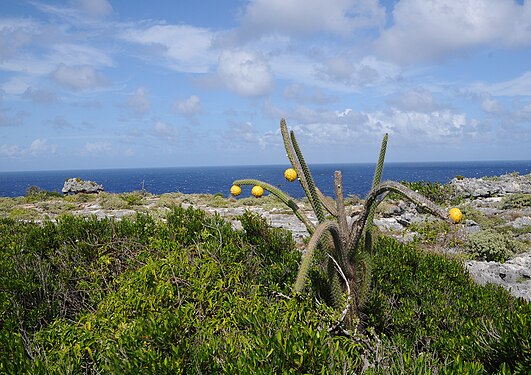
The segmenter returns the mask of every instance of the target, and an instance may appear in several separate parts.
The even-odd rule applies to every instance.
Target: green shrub
[[[144,195],[140,192],[131,192],[127,193],[124,193],[119,195],[120,198],[124,200],[127,204],[129,206],[137,206],[143,204],[144,199]]]
[[[97,195],[100,197],[99,202],[102,208],[110,210],[125,209],[129,207],[129,206],[128,202],[117,195],[109,193],[101,193]]]
[[[502,209],[518,209],[526,207],[531,207],[531,194],[512,194],[503,197],[501,203]]]
[[[524,374],[531,367],[530,342],[528,338],[531,333],[531,306],[526,301],[515,299],[500,287],[490,285],[483,287],[473,283],[461,263],[430,252],[420,252],[412,246],[402,244],[390,239],[380,239],[377,244],[378,252],[374,260],[372,292],[364,309],[366,325],[374,327],[378,334],[391,338],[401,356],[405,354],[413,358],[422,353],[430,353],[441,363],[455,359],[457,352],[464,368],[480,364],[478,373],[483,366],[488,373],[493,373],[507,365],[512,372]]]
[[[466,246],[467,251],[473,256],[482,259],[482,260],[503,262],[521,251],[523,245],[519,242],[511,238],[508,234],[499,232],[493,229],[486,229],[478,232],[470,234],[467,241]]]
[[[31,186],[26,189],[26,194],[25,199],[26,203],[38,202],[39,201],[46,200],[54,198],[62,198],[63,196],[62,194],[55,191],[53,192],[44,190],[37,186]]]
[[[463,202],[463,198],[457,194],[455,190],[451,185],[445,184],[441,184],[437,182],[432,182],[420,180],[422,181],[419,181],[410,182],[406,181],[400,182],[412,190],[417,192],[421,194],[433,202],[439,205],[446,206],[456,206]]]

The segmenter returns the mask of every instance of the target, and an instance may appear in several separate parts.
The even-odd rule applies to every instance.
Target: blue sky
[[[499,0],[257,0],[197,1],[83,0],[49,1],[1,0],[0,5],[0,171],[27,170],[262,164],[287,163],[278,128],[282,116],[294,131],[309,163],[375,162],[382,134],[389,133],[388,161],[530,160],[531,152],[531,1]]]

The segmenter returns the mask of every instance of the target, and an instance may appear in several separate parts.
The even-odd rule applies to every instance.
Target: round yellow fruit
[[[251,190],[252,195],[258,198],[262,196],[264,192],[263,188],[260,186],[256,185],[252,188],[252,192]]]
[[[462,217],[462,212],[457,208],[453,208],[449,210],[450,219],[451,218],[455,223],[459,223],[461,221]]]
[[[295,180],[297,177],[297,172],[292,168],[287,168],[284,173],[284,177],[289,181],[291,182]]]
[[[233,196],[237,196],[241,194],[241,187],[237,185],[233,185],[230,190],[230,192]]]

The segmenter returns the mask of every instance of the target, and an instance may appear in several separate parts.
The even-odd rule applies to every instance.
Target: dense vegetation
[[[163,222],[141,213],[133,219],[115,220],[64,216],[42,225],[5,218],[0,222],[0,373],[14,374],[83,373],[172,373],[361,373],[434,373],[445,374],[526,373],[531,366],[531,310],[527,302],[513,298],[501,288],[479,286],[473,283],[459,262],[385,238],[375,241],[371,288],[357,329],[348,336],[331,333],[329,329],[338,319],[338,312],[321,304],[311,292],[293,297],[292,290],[301,256],[287,230],[269,228],[265,220],[249,212],[240,217],[244,230],[235,230],[219,216],[210,216],[199,210],[174,207]]]

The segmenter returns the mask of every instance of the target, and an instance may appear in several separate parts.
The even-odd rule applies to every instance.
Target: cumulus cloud
[[[184,116],[191,116],[199,113],[202,111],[202,107],[201,102],[199,97],[193,95],[188,98],[183,100],[177,100],[174,104],[174,109],[180,114]]]
[[[52,77],[55,82],[60,85],[71,90],[78,91],[91,89],[95,89],[108,86],[109,82],[107,78],[96,70],[94,67],[85,65],[81,66],[67,66],[61,63],[58,68],[52,73]]]
[[[285,117],[290,119],[290,127],[294,129],[299,137],[312,144],[356,144],[362,138],[368,141],[379,139],[384,133],[389,133],[401,141],[430,144],[447,142],[451,139],[457,139],[466,134],[470,135],[476,131],[477,121],[469,118],[466,113],[448,109],[428,110],[424,111],[393,108],[387,111],[360,112],[348,108],[341,110],[318,110],[302,106],[298,106],[294,108],[279,108],[269,103],[264,106],[264,114],[273,118]]]
[[[149,101],[147,89],[142,87],[138,87],[134,93],[128,96],[127,103],[128,108],[138,115],[143,115],[147,113],[150,109],[150,101]]]
[[[286,99],[294,100],[300,102],[305,102],[317,104],[321,105],[335,102],[339,99],[331,95],[324,93],[321,89],[312,88],[302,84],[298,83],[293,83],[285,88],[283,95]]]
[[[150,61],[153,61],[152,56],[154,54],[162,56],[161,65],[166,65],[176,71],[194,73],[204,73],[208,72],[210,65],[215,63],[215,56],[210,50],[214,34],[207,29],[186,25],[155,25],[150,27],[142,29],[138,28],[130,28],[121,33],[120,38],[129,42],[141,45],[148,49],[150,53]]]
[[[440,106],[435,100],[432,93],[426,89],[420,88],[416,88],[408,91],[401,95],[393,97],[387,101],[394,107],[400,110],[406,111],[410,111],[423,112],[432,111],[440,107]]]
[[[154,125],[152,129],[153,134],[157,137],[173,142],[177,141],[179,138],[179,130],[175,127],[162,121],[157,121]]]
[[[504,110],[502,105],[496,100],[489,96],[485,96],[482,101],[481,103],[481,107],[485,112],[493,114],[502,113]]]
[[[245,37],[256,35],[281,33],[279,34],[306,35],[323,31],[334,34],[346,36],[354,30],[359,28],[376,27],[382,25],[385,21],[385,8],[379,5],[378,0],[252,0],[246,7],[242,18],[241,35]]]
[[[229,143],[236,145],[240,145],[243,143],[249,145],[257,145],[263,149],[270,143],[277,142],[278,138],[273,132],[260,133],[253,125],[250,121],[240,123],[231,123],[228,131],[224,134],[225,144]]]
[[[17,145],[9,144],[0,144],[0,156],[11,158],[14,158],[22,156],[26,153],[25,152],[23,148]]]
[[[45,139],[38,138],[38,139],[33,140],[29,148],[30,155],[31,154],[35,156],[45,154],[55,154],[57,151],[58,146],[55,144],[51,144]]]
[[[401,63],[415,63],[421,61],[442,59],[461,50],[487,45],[511,47],[516,46],[531,46],[531,2],[527,1],[522,4],[512,0],[493,1],[489,0],[457,0],[437,1],[415,0],[402,0],[395,5],[393,12],[393,22],[391,27],[382,32],[374,47],[382,56]]]
[[[253,52],[241,51],[225,51],[220,55],[217,73],[218,77],[225,86],[232,91],[242,96],[259,96],[267,94],[272,90],[273,84],[273,78],[271,70],[267,62],[262,58]]]

